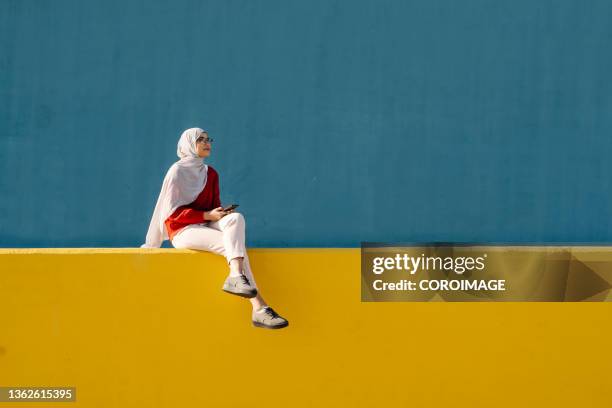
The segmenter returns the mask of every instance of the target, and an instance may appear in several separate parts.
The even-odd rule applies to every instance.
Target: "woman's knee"
[[[245,219],[242,213],[238,212],[233,212],[227,215],[231,217],[232,217],[237,221],[241,222],[245,222]]]
[[[232,212],[221,219],[222,223],[220,224],[223,226],[227,226],[237,224],[245,224],[245,220],[243,215],[240,213],[236,212]]]

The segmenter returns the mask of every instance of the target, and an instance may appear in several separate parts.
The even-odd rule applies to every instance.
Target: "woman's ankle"
[[[232,277],[236,277],[241,275],[244,274],[238,267],[230,267],[230,271],[229,276]]]
[[[258,311],[268,306],[268,304],[262,299],[261,299],[259,296],[259,295],[254,298],[251,299],[251,303],[252,305],[253,311]]]

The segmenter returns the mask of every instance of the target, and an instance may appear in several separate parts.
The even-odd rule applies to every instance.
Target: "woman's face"
[[[208,139],[208,134],[204,133],[196,140],[196,145],[197,153],[199,157],[204,158],[208,157],[210,155],[212,139]]]

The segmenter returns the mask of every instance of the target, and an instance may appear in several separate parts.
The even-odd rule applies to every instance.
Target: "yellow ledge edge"
[[[115,254],[200,254],[208,251],[170,248],[136,248],[132,247],[116,248],[86,248],[0,248],[0,255],[27,255],[46,254],[69,255]],[[570,250],[575,252],[602,251],[612,251],[612,246],[604,246],[600,245],[594,246],[583,245],[577,246],[507,246],[478,244],[474,246],[487,247],[499,250],[521,250],[525,251],[540,250],[546,247],[553,248],[557,251]],[[254,247],[246,249],[250,252],[300,253],[344,252],[347,253],[359,252],[361,248],[357,247],[348,248],[346,247],[307,247],[275,248]],[[398,250],[391,246],[388,250],[393,251]],[[385,247],[378,250],[385,251]]]
[[[28,255],[45,254],[68,255],[117,254],[199,254],[208,251],[203,251],[186,249],[164,248],[0,248],[0,255]],[[297,252],[302,253],[339,252],[337,251],[355,252],[360,250],[360,248],[248,248],[248,252],[276,252],[293,253]]]

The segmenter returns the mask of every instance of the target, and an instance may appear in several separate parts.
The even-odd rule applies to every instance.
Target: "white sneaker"
[[[252,322],[254,326],[259,327],[273,329],[279,329],[288,326],[288,321],[279,315],[271,308],[271,307],[267,306],[257,311],[253,311],[252,316]]]
[[[243,297],[248,298],[254,298],[257,294],[257,289],[253,286],[252,286],[247,277],[243,274],[233,277],[229,275],[225,281],[222,289],[226,292]]]

